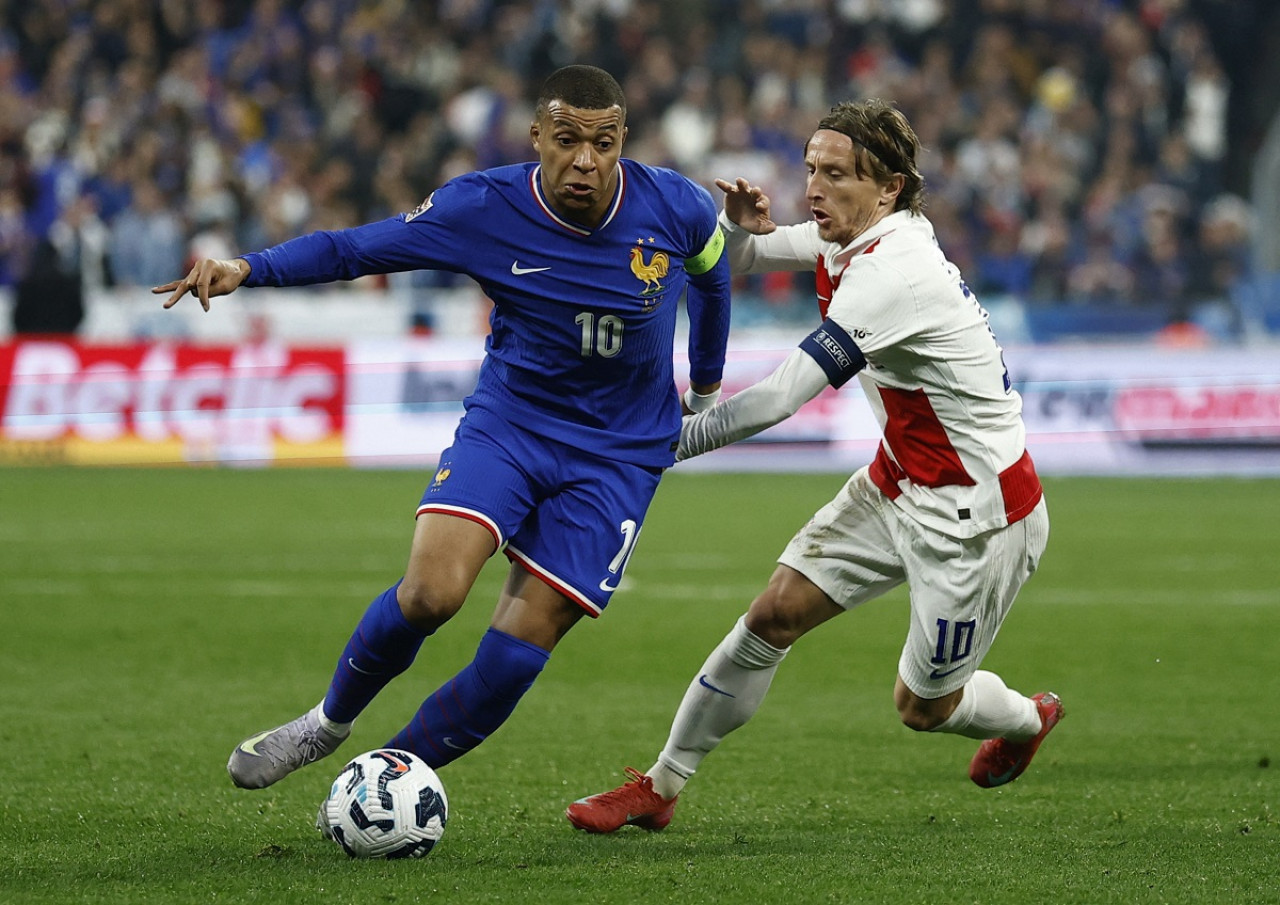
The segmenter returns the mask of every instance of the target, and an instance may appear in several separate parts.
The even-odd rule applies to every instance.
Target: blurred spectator
[[[1019,241],[1019,223],[1009,220],[998,224],[991,231],[990,238],[977,258],[974,279],[971,285],[981,297],[989,295],[1008,295],[1025,297],[1031,287],[1034,263]]]
[[[1232,288],[1251,275],[1250,260],[1252,236],[1252,213],[1247,203],[1239,197],[1227,194],[1214,199],[1202,212],[1198,227],[1198,242],[1190,259],[1188,282],[1188,295],[1192,301],[1223,303],[1229,298]]]
[[[17,284],[12,315],[13,332],[17,334],[70,334],[76,332],[85,314],[84,300],[87,288],[110,284],[106,263],[107,231],[96,215],[95,204],[91,197],[83,196],[70,204],[51,226],[45,238],[36,243],[26,274]]]
[[[112,272],[118,285],[149,288],[166,282],[183,267],[186,259],[186,239],[182,221],[165,203],[163,195],[149,180],[141,179],[132,186],[132,200],[116,217],[110,228],[110,259]]]
[[[1183,251],[1176,213],[1170,206],[1155,207],[1148,213],[1143,230],[1143,244],[1131,264],[1134,272],[1133,301],[1139,303],[1165,303],[1178,308],[1185,307],[1188,273],[1186,257]]]

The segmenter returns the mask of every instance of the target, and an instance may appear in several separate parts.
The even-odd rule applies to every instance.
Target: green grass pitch
[[[905,594],[896,593],[822,627],[795,647],[757,718],[723,744],[688,787],[668,831],[594,837],[572,831],[561,814],[569,800],[615,786],[625,765],[650,766],[687,681],[771,573],[773,559],[793,530],[841,486],[841,475],[669,475],[659,492],[624,584],[604,618],[575,628],[512,719],[478,751],[442,771],[452,810],[444,841],[425,862],[352,862],[312,829],[313,813],[345,757],[385,742],[426,694],[469,660],[495,600],[506,560],[492,561],[464,611],[425,645],[415,665],[371,705],[340,754],[260,793],[233,789],[223,768],[230,749],[245,736],[294,716],[320,699],[342,643],[367,601],[401,574],[423,472],[13,469],[0,472],[0,902],[8,903],[742,903],[1280,903],[1280,481],[1055,479],[1047,483],[1053,532],[1040,572],[1026,588],[986,663],[1024,693],[1051,688],[1063,696],[1068,714],[1024,778],[1000,791],[978,790],[965,775],[976,741],[910,732],[898,723],[890,695],[906,618]]]

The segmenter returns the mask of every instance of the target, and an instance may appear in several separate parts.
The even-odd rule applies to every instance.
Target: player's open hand
[[[250,273],[249,263],[241,258],[227,260],[206,258],[197,262],[185,278],[154,287],[151,291],[155,294],[172,293],[162,306],[167,309],[176,304],[187,292],[199,299],[204,311],[210,311],[210,298],[231,293],[243,283]]]
[[[720,179],[715,179],[715,184],[725,195],[724,210],[732,222],[754,234],[761,235],[771,233],[777,228],[770,216],[770,200],[760,187],[750,185],[746,179],[739,177],[733,183]]]

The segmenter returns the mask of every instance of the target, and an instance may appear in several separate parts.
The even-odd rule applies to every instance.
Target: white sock
[[[1006,738],[1016,741],[1026,740],[1036,735],[1041,730],[1041,719],[1034,701],[1008,688],[996,673],[978,670],[964,687],[961,701],[950,717],[934,730],[977,739]]]
[[[328,732],[340,738],[344,738],[351,732],[352,722],[342,723],[336,722],[327,717],[323,709],[323,699],[314,709],[320,725]]]
[[[666,745],[648,774],[654,781],[654,790],[665,798],[672,798],[680,792],[701,761],[727,734],[746,723],[762,703],[779,664],[789,650],[772,647],[747,629],[744,615],[712,653],[688,688],[675,716]]]

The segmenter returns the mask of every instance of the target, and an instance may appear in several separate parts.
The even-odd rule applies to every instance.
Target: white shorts
[[[864,467],[855,473],[836,497],[817,512],[789,543],[777,561],[803,574],[840,606],[849,610],[906,582],[910,592],[910,625],[899,663],[899,675],[910,690],[924,699],[940,698],[964,686],[988,652],[1021,586],[1036,569],[1048,539],[1048,513],[1043,498],[1026,517],[1011,525],[967,539],[952,538],[916,523],[876,488]]]

